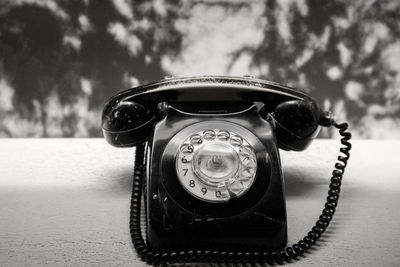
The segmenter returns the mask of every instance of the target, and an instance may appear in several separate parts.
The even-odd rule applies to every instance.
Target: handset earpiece
[[[283,149],[299,151],[304,150],[309,145],[319,132],[320,127],[319,123],[321,115],[321,112],[317,105],[311,100],[306,100],[292,100],[280,103],[270,115],[271,120],[275,127],[275,131],[279,146]]]
[[[134,146],[149,139],[154,129],[154,124],[156,119],[155,110],[156,106],[154,103],[144,104],[138,102],[126,100],[116,101],[111,100],[104,108],[102,116],[102,125],[104,137],[111,145],[119,147],[125,147]]]

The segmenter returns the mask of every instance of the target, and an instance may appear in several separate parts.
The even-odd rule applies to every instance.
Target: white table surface
[[[102,139],[0,139],[0,266],[147,266],[137,258],[130,241],[128,222],[134,149],[118,149],[110,146]],[[365,141],[355,140],[350,161],[345,176],[341,198],[334,219],[322,239],[304,256],[289,265],[296,266],[400,266],[400,141]],[[331,171],[338,153],[339,140],[317,140],[304,152],[281,152],[286,188],[289,242],[296,241],[306,233],[320,214],[326,194]]]

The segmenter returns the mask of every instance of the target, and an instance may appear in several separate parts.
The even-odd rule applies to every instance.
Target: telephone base
[[[283,186],[283,182],[278,149],[273,130],[270,123],[260,117],[255,107],[244,109],[241,113],[235,112],[234,116],[227,114],[196,116],[174,109],[169,110],[167,117],[156,125],[152,144],[149,149],[151,162],[147,182],[147,239],[149,246],[155,249],[181,249],[190,247],[202,249],[220,248],[225,246],[236,249],[249,248],[268,250],[272,250],[284,247],[287,241],[287,228],[285,200]],[[186,136],[201,129],[207,129],[211,127],[218,127],[237,132],[241,132],[248,137],[256,153],[258,165],[257,177],[251,188],[244,196],[232,199],[225,203],[210,203],[195,198],[183,189],[176,176],[175,156],[182,136]]]

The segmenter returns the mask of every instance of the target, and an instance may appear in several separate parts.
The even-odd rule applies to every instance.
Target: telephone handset
[[[124,91],[112,97],[104,107],[102,118],[103,133],[107,141],[114,146],[123,147],[136,146],[135,165],[132,196],[130,229],[134,246],[142,259],[155,265],[166,262],[222,261],[273,262],[289,261],[313,245],[325,230],[334,214],[339,196],[342,177],[349,157],[351,135],[347,130],[347,123],[337,124],[329,112],[323,112],[311,97],[301,91],[275,83],[249,77],[200,76],[187,78],[171,78]],[[286,247],[287,237],[286,212],[282,174],[278,149],[301,151],[305,149],[317,135],[321,126],[333,126],[339,129],[343,146],[331,178],[327,200],[321,215],[309,233],[296,244]],[[143,191],[146,213],[146,242],[141,233],[140,212]]]

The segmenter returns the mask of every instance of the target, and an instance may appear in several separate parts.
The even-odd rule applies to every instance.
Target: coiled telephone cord
[[[277,262],[289,261],[302,254],[316,243],[327,228],[334,215],[337,205],[340,193],[341,183],[347,162],[350,156],[351,145],[349,141],[351,138],[351,133],[347,131],[348,127],[347,123],[336,124],[332,124],[338,129],[341,136],[341,145],[340,151],[343,155],[338,156],[332,175],[329,187],[328,195],[321,215],[312,228],[304,238],[296,243],[283,249],[279,249],[274,251],[256,251],[250,250],[246,251],[234,250],[227,248],[215,249],[211,250],[197,249],[167,250],[163,251],[154,250],[146,245],[141,232],[141,224],[140,220],[141,202],[143,187],[143,181],[145,177],[145,144],[141,144],[136,147],[135,163],[133,181],[130,218],[130,231],[133,244],[140,258],[150,264],[158,265],[163,263],[186,262],[224,262],[257,263],[266,262],[271,264]]]

